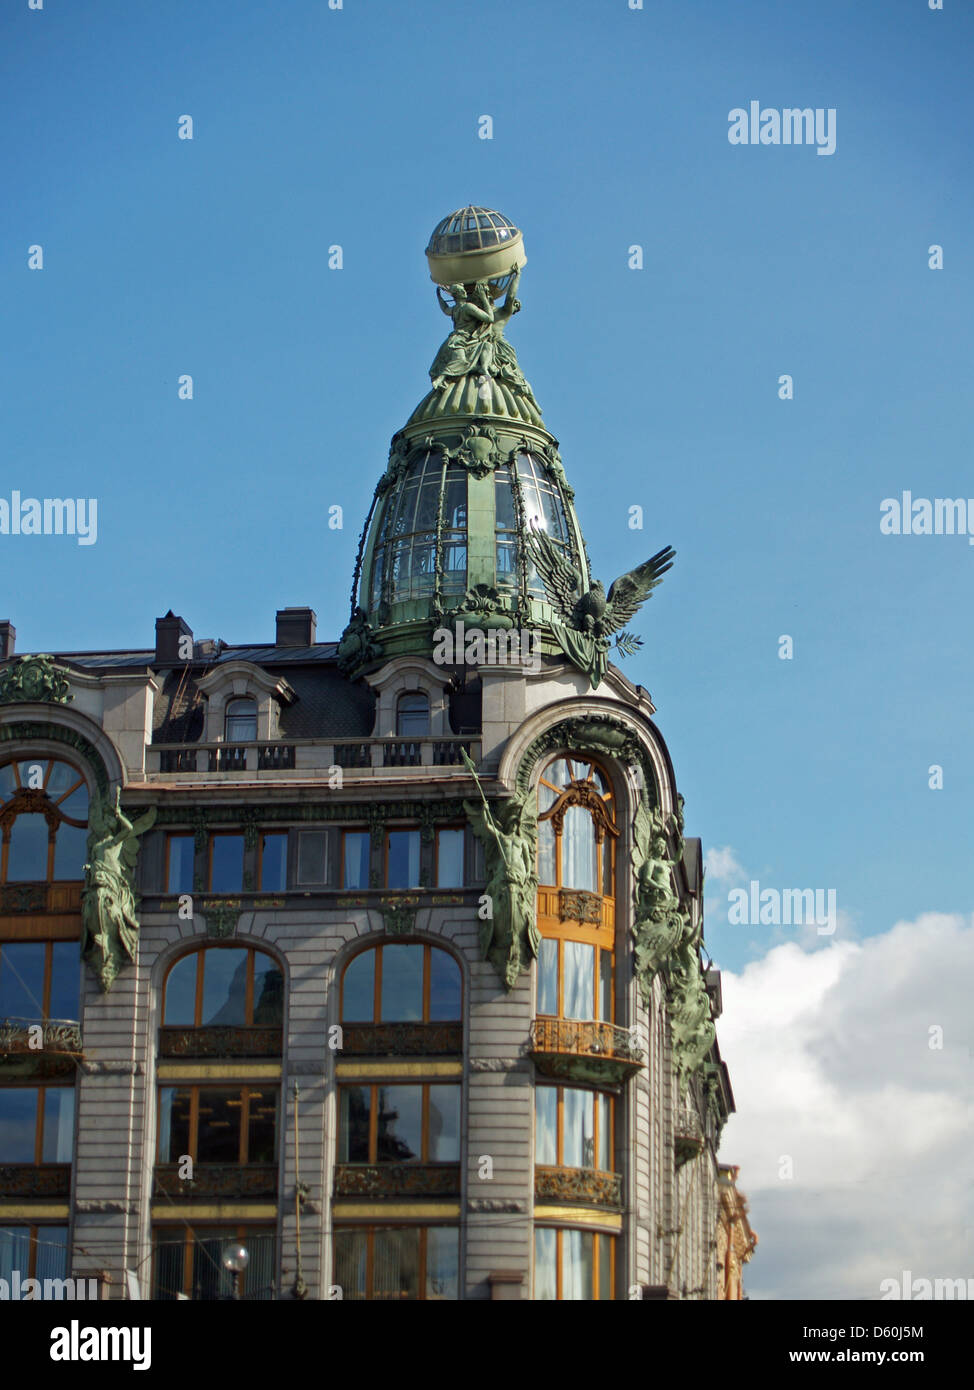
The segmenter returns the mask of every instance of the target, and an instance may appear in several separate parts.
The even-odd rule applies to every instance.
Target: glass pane
[[[168,1162],[172,1148],[171,1127],[173,1098],[176,1093],[174,1087],[161,1087],[158,1094],[158,1110],[157,1125],[158,1129],[157,1150],[160,1162]]]
[[[75,1087],[48,1087],[45,1091],[44,1104],[42,1162],[63,1164],[72,1162],[74,1131]]]
[[[39,1228],[36,1249],[35,1277],[42,1281],[46,1279],[64,1279],[67,1274],[67,1227],[51,1226],[44,1225]]]
[[[191,893],[193,889],[195,843],[193,835],[171,835],[168,839],[168,870],[167,891],[171,893]]]
[[[59,881],[74,881],[84,879],[84,865],[87,859],[87,849],[88,829],[84,827],[76,827],[62,822],[57,831],[55,842],[55,854],[53,878]]]
[[[321,831],[299,832],[298,841],[298,855],[297,878],[300,884],[324,883],[326,875],[326,850],[325,833]]]
[[[343,837],[343,887],[350,889],[364,889],[369,887],[369,867],[370,837],[367,832],[346,832]]]
[[[555,835],[553,823],[549,820],[539,822],[538,829],[538,875],[539,883],[554,886],[556,881]]]
[[[419,1228],[395,1230],[376,1230],[374,1237],[373,1274],[373,1299],[417,1300],[419,1294]]]
[[[235,1163],[239,1162],[242,1101],[240,1091],[212,1090],[200,1090],[199,1101],[198,1139],[196,1158],[201,1163]]]
[[[168,974],[166,985],[164,1025],[193,1026],[195,1022],[195,1004],[198,952],[194,952],[177,961]]]
[[[538,970],[538,986],[537,1011],[539,1015],[557,1016],[559,1012],[558,1001],[558,940],[542,938]]]
[[[365,1231],[338,1230],[335,1235],[335,1249],[334,1282],[341,1288],[343,1300],[364,1300],[366,1296],[367,1242],[368,1237]]]
[[[607,1022],[612,1022],[612,969],[613,957],[610,951],[603,949],[599,953],[599,974],[600,978],[599,991],[599,1003],[598,1018]]]
[[[278,1092],[276,1088],[261,1088],[250,1086],[248,1090],[249,1108],[249,1123],[247,1163],[273,1163],[276,1158],[276,1141],[278,1102]]]
[[[160,1150],[161,1161],[176,1162],[183,1156],[190,1153],[191,1089],[185,1088],[164,1088],[161,1097],[167,1090],[169,1094],[168,1108],[169,1115],[168,1146],[166,1150]]]
[[[283,1023],[284,981],[282,972],[271,957],[257,951],[254,957],[254,1014],[253,1021],[255,1025],[272,1026],[279,1026]]]
[[[376,954],[375,950],[367,950],[351,959],[345,971],[343,979],[342,1020],[368,1022],[373,1021],[374,996],[374,973]]]
[[[595,996],[594,989],[595,946],[566,940],[563,946],[564,989],[564,1017],[570,1019],[589,1019],[593,1017]]]
[[[611,1118],[612,1109],[611,1097],[599,1093],[596,1098],[596,1102],[598,1110],[599,1132],[598,1151],[596,1165],[601,1171],[610,1172],[614,1170]]]
[[[461,977],[459,965],[447,952],[431,947],[430,1012],[429,1016],[431,1021],[461,1020],[462,1015],[461,986]]]
[[[257,716],[256,703],[250,699],[235,699],[227,703],[226,710],[226,721],[225,736],[227,742],[254,741],[257,736]]]
[[[250,1260],[242,1281],[243,1296],[249,1300],[271,1300],[275,1294],[276,1272],[275,1249],[275,1234],[271,1231],[260,1232],[250,1231],[245,1234],[244,1240],[250,1255]]]
[[[51,989],[48,1016],[54,1019],[80,1020],[80,986],[81,964],[78,942],[53,942],[52,951]]]
[[[420,836],[418,830],[390,831],[388,839],[387,886],[394,889],[405,889],[419,887]]]
[[[574,1301],[593,1299],[593,1235],[576,1230],[563,1230],[561,1234],[562,1244],[562,1299]]]
[[[286,887],[286,867],[287,835],[283,833],[275,833],[262,835],[260,885],[261,889],[267,891],[284,891]]]
[[[242,888],[244,843],[242,835],[214,835],[211,839],[211,873],[210,890],[217,893],[239,892]]]
[[[382,951],[381,1022],[404,1021],[421,1021],[423,1012],[423,967],[424,947],[420,945],[384,945]]]
[[[602,893],[606,896],[614,896],[614,889],[612,869],[612,862],[613,858],[612,847],[609,836],[607,834],[601,846],[602,872]]]
[[[535,1163],[548,1166],[557,1164],[557,1111],[558,1089],[553,1086],[537,1086],[535,1092],[536,1123],[535,1128]]]
[[[457,1229],[448,1227],[431,1227],[427,1230],[426,1253],[426,1284],[425,1295],[427,1300],[457,1300],[459,1295],[459,1234]]]
[[[87,787],[83,784],[57,802],[58,808],[63,815],[71,819],[86,821],[88,816],[89,798]]]
[[[30,1265],[31,1244],[29,1227],[23,1226],[0,1227],[0,1277],[10,1282],[13,1270],[19,1270],[23,1278],[27,1277]],[[60,1231],[65,1228],[55,1228]]]
[[[38,813],[21,813],[16,816],[11,829],[7,876],[7,881],[43,881],[47,879],[47,866],[49,831],[45,818]]]
[[[232,1228],[225,1231],[196,1231],[196,1241],[192,1241],[193,1257],[191,1299],[198,1301],[209,1301],[232,1297],[234,1280],[230,1272],[223,1268],[222,1257],[224,1249],[229,1240],[236,1238],[236,1230]]]
[[[597,892],[597,848],[591,814],[581,806],[569,806],[565,811],[562,839],[562,885],[568,887],[591,892]]]
[[[82,774],[67,764],[59,761],[54,761],[46,778],[46,790],[50,799],[57,802],[71,786],[72,788],[79,780]]]
[[[246,981],[248,952],[246,948],[214,948],[205,952],[201,1026],[242,1026],[246,1024]]]
[[[0,799],[6,801],[13,795],[18,785],[14,763],[9,763],[0,768]]]
[[[43,1000],[46,945],[39,942],[3,943],[0,947],[0,1017],[31,1019],[40,1019],[44,1017]]]
[[[534,1272],[534,1299],[538,1301],[552,1301],[557,1299],[557,1279],[556,1266],[557,1232],[552,1228],[537,1227],[535,1231]]]
[[[614,1242],[612,1237],[600,1234],[596,1238],[598,1243],[599,1263],[599,1278],[598,1297],[600,1301],[611,1300],[612,1296],[612,1273],[614,1257]]]
[[[397,735],[407,737],[422,737],[428,734],[430,721],[429,700],[426,695],[403,695],[399,699],[397,707]]]
[[[563,1114],[562,1161],[564,1166],[594,1168],[594,1096],[592,1092],[566,1086],[563,1090]]]
[[[377,1162],[399,1162],[421,1158],[422,1133],[422,1087],[418,1085],[378,1086],[377,1145]]]
[[[32,790],[43,790],[48,771],[50,765],[49,760],[42,758],[33,758],[19,762],[18,767],[21,787]]]
[[[450,888],[463,886],[463,865],[464,831],[460,829],[444,829],[437,832],[437,887]]]
[[[155,1235],[153,1298],[162,1301],[175,1300],[177,1294],[183,1292],[184,1246],[185,1239],[181,1231],[171,1228],[160,1228]]]
[[[0,1163],[34,1164],[35,1152],[38,1090],[32,1087],[0,1089]]]
[[[456,1085],[430,1085],[429,1106],[428,1162],[460,1162],[460,1114],[461,1088]]]
[[[371,1087],[342,1086],[340,1090],[339,1163],[369,1163],[369,1123],[371,1099]]]

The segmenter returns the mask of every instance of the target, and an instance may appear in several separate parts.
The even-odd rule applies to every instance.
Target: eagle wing
[[[533,527],[526,535],[526,549],[542,580],[547,598],[559,612],[564,622],[570,622],[578,595],[578,576],[566,559],[560,547],[556,545],[546,533]]]
[[[622,628],[630,619],[671,567],[676,553],[671,546],[667,546],[634,570],[617,578],[609,589],[605,613],[601,624],[603,636],[608,636]]]

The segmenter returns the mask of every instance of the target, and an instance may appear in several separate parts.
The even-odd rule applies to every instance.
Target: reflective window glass
[[[345,832],[343,836],[343,886],[347,889],[366,889],[369,885],[369,871],[370,837],[368,832]]]
[[[261,890],[276,892],[285,890],[287,885],[287,833],[266,833],[261,836],[260,885]]]
[[[376,1162],[398,1162],[421,1158],[422,1149],[422,1085],[378,1086]]]
[[[248,950],[244,948],[222,948],[207,950],[204,965],[203,998],[200,1026],[241,1026],[246,1024],[246,995]]]
[[[420,836],[418,830],[391,831],[388,836],[387,861],[387,878],[386,887],[394,889],[406,889],[419,887]]]
[[[447,1021],[458,1020],[462,1018],[461,977],[459,965],[448,952],[431,947],[430,954],[430,1003],[429,1016],[431,1021]]]
[[[220,834],[211,836],[211,860],[210,891],[217,893],[241,892],[243,881],[244,840],[242,835]]]
[[[464,877],[463,872],[464,833],[463,829],[442,829],[437,831],[437,886],[441,888],[451,888],[463,886]]]
[[[190,834],[168,835],[168,859],[167,892],[172,893],[189,893],[193,891],[195,845],[194,836]]]
[[[423,945],[385,945],[382,949],[381,1017],[383,1022],[398,1021],[417,1021],[423,1018],[423,972],[424,950]]]
[[[374,997],[374,975],[376,956],[376,950],[367,950],[355,956],[349,963],[344,972],[343,981],[342,1014],[343,1020],[369,1022],[373,1021]]]

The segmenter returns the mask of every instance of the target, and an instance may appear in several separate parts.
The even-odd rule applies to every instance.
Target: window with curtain
[[[344,1300],[456,1300],[459,1296],[459,1233],[456,1226],[395,1226],[337,1227],[335,1233],[334,1283],[341,1287]]]
[[[607,1234],[564,1228],[539,1226],[535,1228],[534,1300],[599,1301],[611,1300],[614,1296],[615,1237]]]
[[[270,1300],[275,1297],[277,1277],[275,1232],[273,1228],[249,1225],[200,1226],[183,1223],[176,1225],[157,1224],[153,1228],[153,1299],[169,1301],[181,1294],[194,1301],[213,1301],[233,1298],[235,1276],[224,1268],[222,1259],[225,1248],[232,1243],[242,1244],[248,1250],[249,1262],[238,1280],[241,1299],[252,1301]]]
[[[257,703],[253,698],[235,698],[228,701],[225,708],[225,741],[229,743],[254,742],[257,738]]]
[[[402,694],[397,701],[396,720],[396,728],[397,736],[403,738],[420,738],[430,735],[430,704],[428,695],[417,692]]]

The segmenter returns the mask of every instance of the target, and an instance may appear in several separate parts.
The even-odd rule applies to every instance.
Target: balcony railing
[[[548,1202],[592,1206],[601,1208],[622,1209],[622,1175],[594,1169],[540,1165],[535,1168],[535,1202]]]
[[[40,1199],[45,1198],[66,1198],[70,1195],[71,1164],[30,1165],[26,1164],[0,1165],[0,1198]]]
[[[176,1198],[191,1199],[208,1198],[238,1199],[276,1197],[278,1184],[278,1164],[232,1164],[198,1163],[194,1165],[192,1179],[179,1178],[179,1164],[157,1164],[155,1168],[156,1189],[158,1194]]]
[[[82,1050],[80,1022],[70,1020],[39,1020],[35,1018],[3,1017],[0,1021],[0,1054],[21,1053],[54,1052],[72,1055],[81,1055]]]
[[[601,1021],[536,1018],[531,1027],[531,1050],[537,1069],[548,1075],[578,1080],[621,1082],[642,1066],[642,1051],[634,1046],[629,1030]]]
[[[146,749],[146,774],[151,777],[155,775],[242,775],[274,771],[328,777],[334,767],[359,770],[370,776],[388,769],[460,766],[464,750],[477,762],[479,755],[479,738],[429,737],[420,738],[368,738],[325,740],[314,739],[265,743],[209,743],[148,745]]]
[[[454,1055],[462,1053],[462,1023],[401,1023],[365,1024],[351,1023],[342,1025],[342,1055],[377,1056],[417,1056]]]
[[[165,1026],[159,1030],[159,1058],[218,1058],[235,1057],[258,1058],[280,1058],[283,1050],[283,1029],[279,1026],[219,1026],[197,1027]]]
[[[457,1196],[460,1191],[460,1167],[459,1163],[445,1164],[404,1163],[340,1164],[335,1169],[335,1196],[387,1197],[408,1196]]]
[[[76,915],[81,914],[81,900],[83,884],[80,880],[76,882],[32,883],[9,884],[0,887],[0,915],[42,914],[49,915],[55,914]]]

